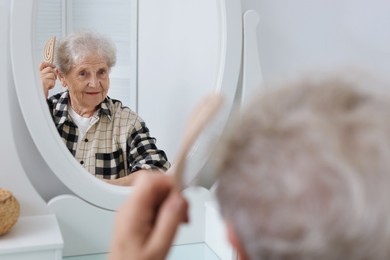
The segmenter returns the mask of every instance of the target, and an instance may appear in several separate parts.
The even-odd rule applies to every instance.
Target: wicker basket
[[[19,203],[15,197],[13,196],[11,192],[5,189],[0,188],[0,236],[4,234],[10,230],[18,220],[20,213],[20,207]]]

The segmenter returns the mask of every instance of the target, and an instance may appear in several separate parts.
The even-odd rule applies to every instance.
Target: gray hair
[[[96,55],[101,58],[105,60],[110,70],[115,65],[116,61],[116,48],[114,43],[107,37],[103,35],[93,32],[85,31],[81,31],[72,33],[63,38],[58,44],[56,50],[56,60],[59,71],[65,74],[71,70],[72,66],[82,61],[87,57],[91,55]]]
[[[350,78],[331,77],[326,79],[314,80],[305,79],[289,86],[275,89],[256,97],[225,134],[214,159],[219,177],[216,193],[220,205],[223,218],[232,225],[242,246],[250,259],[318,259],[323,260],[368,259],[373,260],[390,259],[390,99],[388,95],[381,95],[371,89],[376,82],[368,80],[364,82]]]

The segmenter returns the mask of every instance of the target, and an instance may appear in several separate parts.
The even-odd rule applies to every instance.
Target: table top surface
[[[192,244],[173,246],[172,247],[166,260],[180,260],[184,259],[189,260],[220,260],[214,252],[204,243],[195,243],[197,244]],[[89,255],[77,256],[65,257],[64,260],[106,260],[108,254],[96,254],[94,255]]]

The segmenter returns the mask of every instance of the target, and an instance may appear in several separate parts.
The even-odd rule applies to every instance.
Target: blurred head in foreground
[[[345,77],[334,76],[323,79],[305,79],[290,85],[265,91],[253,99],[225,134],[214,159],[219,177],[217,196],[223,217],[226,222],[229,238],[243,259],[341,259],[390,259],[390,98],[387,93],[375,90],[380,83],[370,79],[351,76]]]

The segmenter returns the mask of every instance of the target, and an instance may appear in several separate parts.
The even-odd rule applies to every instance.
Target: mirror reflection
[[[39,67],[41,82],[52,118],[61,137],[69,151],[84,168],[93,175],[110,183],[120,185],[131,185],[138,174],[151,170],[166,171],[170,166],[165,152],[157,147],[155,138],[151,136],[149,130],[144,121],[135,111],[131,109],[121,100],[109,97],[109,92],[111,81],[111,73],[116,63],[123,64],[125,60],[117,58],[117,47],[113,40],[105,34],[94,32],[84,19],[72,19],[74,24],[79,23],[79,28],[73,27],[71,33],[67,26],[56,44],[54,63],[42,61]],[[40,1],[38,17],[48,17],[44,12],[50,13],[42,6],[51,7]],[[72,6],[62,6],[62,8],[75,8],[75,10],[83,9],[83,6],[74,7],[78,4],[85,4],[89,1],[75,1]],[[110,8],[114,9],[122,7],[119,3],[131,3],[128,1],[118,1]],[[97,5],[94,16],[95,20],[104,5]],[[83,25],[89,30],[79,30]],[[53,4],[53,8],[59,8]]]
[[[59,40],[72,32],[86,29],[106,35],[114,42],[117,48],[117,58],[115,66],[110,71],[110,87],[107,94],[110,98],[119,100],[138,114],[146,122],[152,136],[156,137],[158,148],[164,151],[171,162],[178,157],[181,140],[187,121],[198,101],[213,90],[220,90],[224,68],[224,47],[221,41],[223,16],[220,15],[222,10],[219,1],[186,1],[174,0],[168,1],[104,0],[38,0],[37,21],[33,38],[35,49],[35,69],[39,75],[38,64],[43,60],[43,48],[50,37],[55,36]],[[191,153],[192,163],[185,171],[189,182],[193,180],[204,160],[204,142],[196,146],[196,153]],[[49,97],[66,90],[57,78],[55,87],[49,91]],[[225,81],[224,88],[229,89],[235,87],[234,81]]]

